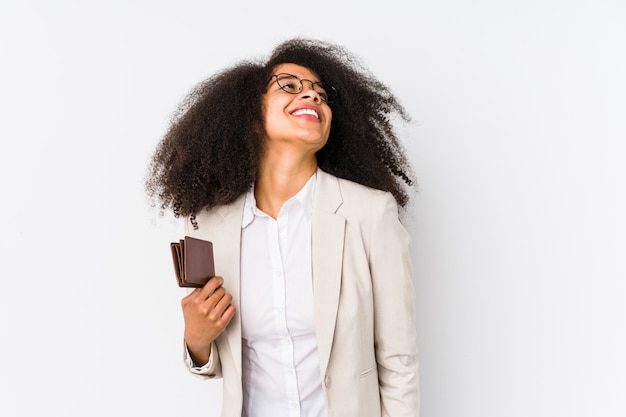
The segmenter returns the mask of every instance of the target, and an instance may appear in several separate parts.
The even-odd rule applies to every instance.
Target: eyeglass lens
[[[292,94],[296,94],[302,91],[303,87],[302,81],[309,81],[312,85],[313,90],[320,96],[323,101],[329,102],[329,94],[320,82],[313,82],[309,80],[302,80],[295,76],[290,74],[279,74],[275,77],[280,88],[285,91]]]

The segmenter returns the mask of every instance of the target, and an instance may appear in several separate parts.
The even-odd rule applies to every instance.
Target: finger
[[[202,287],[197,295],[201,298],[206,299],[210,297],[214,292],[218,288],[222,285],[224,281],[221,276],[215,276],[210,278],[206,284]]]
[[[224,293],[217,301],[213,309],[217,314],[217,316],[221,317],[224,313],[232,301],[232,295]]]
[[[215,325],[221,328],[225,328],[231,320],[236,310],[234,306],[230,303],[228,299],[223,305],[220,305],[219,311],[217,308],[211,311],[209,318]]]
[[[224,312],[232,300],[232,296],[230,294],[226,294],[224,289],[220,287],[213,296],[204,303],[202,307],[203,313],[208,320],[217,323],[219,322]]]
[[[229,304],[224,312],[221,317],[222,323],[223,326],[226,327],[233,317],[236,311],[236,308],[231,304]]]
[[[198,299],[197,304],[199,308],[203,315],[209,316],[215,307],[222,298],[226,293],[225,289],[223,287],[219,287],[207,298],[203,300]]]
[[[194,288],[193,290],[189,291],[189,293],[181,299],[181,303],[184,307],[186,305],[194,299],[197,295],[200,292],[201,288]]]
[[[225,288],[221,287],[218,287],[209,298],[213,300],[214,304],[217,304],[222,297],[226,294],[226,292]]]

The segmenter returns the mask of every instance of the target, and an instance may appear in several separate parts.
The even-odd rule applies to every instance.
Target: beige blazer
[[[419,400],[414,293],[408,234],[399,221],[396,202],[389,193],[371,189],[333,176],[318,169],[312,216],[312,253],[315,319],[321,377],[329,417],[389,417],[418,416]],[[225,331],[215,340],[213,347],[213,365],[204,378],[223,377],[223,392],[222,417],[240,417],[242,413],[242,350],[240,310],[240,242],[244,196],[233,203],[199,213],[196,217],[199,227],[195,231],[187,219],[184,231],[187,235],[213,241],[216,273],[224,278],[224,287],[232,296],[237,312]]]

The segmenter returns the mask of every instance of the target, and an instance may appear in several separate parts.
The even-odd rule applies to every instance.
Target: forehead
[[[291,63],[284,63],[276,66],[274,70],[274,74],[287,73],[297,76],[298,78],[311,80],[312,81],[319,81],[319,78],[316,73],[315,73],[306,67]]]

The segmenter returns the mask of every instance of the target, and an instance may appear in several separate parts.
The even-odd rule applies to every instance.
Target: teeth
[[[311,109],[300,109],[292,113],[295,116],[303,115],[306,114],[311,115],[317,118],[319,118],[318,113],[315,111]]]

